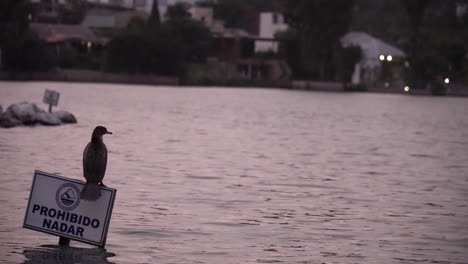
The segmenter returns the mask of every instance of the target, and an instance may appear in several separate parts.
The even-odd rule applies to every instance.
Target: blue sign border
[[[109,191],[111,194],[109,201],[108,209],[107,209],[103,231],[101,235],[101,239],[99,243],[90,240],[78,238],[57,232],[43,229],[33,226],[26,224],[26,220],[28,215],[31,202],[32,191],[34,190],[34,186],[37,175],[45,176],[62,180],[75,183],[84,186],[85,182],[56,175],[36,170],[35,171],[29,197],[25,216],[23,224],[23,228],[25,228],[41,232],[64,237],[74,240],[93,245],[104,247],[107,239],[107,235],[108,231],[113,208],[116,194],[117,190],[112,188],[104,187],[99,188],[104,191]]]

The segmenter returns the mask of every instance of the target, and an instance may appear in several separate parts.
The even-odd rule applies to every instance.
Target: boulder
[[[4,114],[0,115],[0,127],[7,128],[11,128],[22,124],[23,123],[19,120],[11,116],[11,114],[3,113]]]
[[[37,114],[36,117],[37,122],[38,122],[43,125],[47,125],[52,126],[59,125],[62,123],[60,119],[53,113],[45,112],[41,112]]]
[[[22,102],[20,103],[14,104],[9,107],[8,108],[5,113],[18,120],[22,123],[26,125],[31,125],[36,123],[37,121],[37,114],[45,111],[39,108],[36,104],[26,102]]]
[[[77,120],[74,115],[69,112],[61,110],[51,113],[56,117],[63,123],[77,123]]]
[[[74,115],[68,112],[63,110],[50,113],[43,110],[33,103],[23,102],[9,106],[4,113],[0,105],[0,127],[7,128],[14,127],[20,125],[33,125],[38,123],[44,125],[54,126],[66,123],[77,123],[77,120]]]

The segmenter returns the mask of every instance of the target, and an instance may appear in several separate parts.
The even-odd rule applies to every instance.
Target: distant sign
[[[24,222],[23,227],[34,230],[50,234],[64,237],[86,243],[103,247],[105,244],[116,193],[115,189],[104,187],[100,187],[101,191],[101,196],[97,201],[91,202],[80,199],[80,191],[84,186],[84,182],[63,177],[39,171],[35,171],[31,191]]]
[[[58,104],[60,93],[57,92],[52,90],[45,90],[44,96],[43,98],[43,102],[50,105],[57,106]]]

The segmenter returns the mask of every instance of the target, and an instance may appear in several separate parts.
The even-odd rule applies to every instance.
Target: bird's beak
[[[106,134],[108,134],[112,135],[113,133],[109,131],[107,131]]]

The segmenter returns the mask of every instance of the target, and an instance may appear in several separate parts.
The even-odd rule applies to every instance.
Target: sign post
[[[74,240],[93,245],[104,247],[106,242],[109,225],[116,193],[116,189],[105,187],[100,187],[101,193],[101,197],[96,201],[86,201],[80,199],[80,193],[85,183],[81,181],[63,177],[39,171],[35,171],[29,200],[23,226],[25,228],[58,236],[60,237],[59,244],[67,246],[70,240]]]
[[[52,106],[57,106],[60,94],[60,93],[57,92],[52,90],[45,90],[43,101],[44,103],[49,104],[49,112],[52,112]]]

